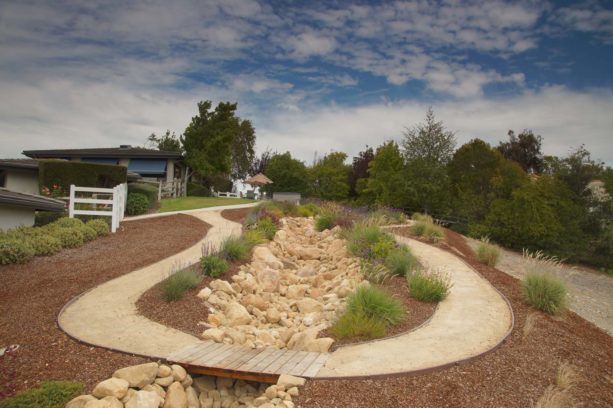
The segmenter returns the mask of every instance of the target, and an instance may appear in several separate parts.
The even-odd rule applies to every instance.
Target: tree
[[[405,165],[398,145],[393,141],[389,141],[378,147],[373,159],[369,164],[369,177],[365,179],[366,188],[360,192],[361,196],[367,197],[369,201],[382,205],[391,207],[400,208],[404,207],[406,200]]]
[[[541,151],[542,139],[540,135],[534,135],[531,130],[525,130],[516,136],[513,130],[508,130],[509,142],[500,142],[498,149],[505,158],[519,163],[523,170],[531,174],[540,174],[544,169],[544,159]]]
[[[409,199],[409,206],[414,209],[441,214],[447,211],[449,206],[449,183],[446,165],[451,160],[456,143],[454,133],[446,130],[441,121],[436,121],[433,111],[430,107],[426,114],[426,122],[406,130],[402,143],[407,169],[406,173],[407,183],[407,191]]]
[[[254,157],[249,169],[249,174],[252,176],[261,173],[265,174],[268,165],[272,156],[273,156],[273,152],[268,148],[258,157]]]
[[[342,200],[347,198],[349,194],[349,179],[350,167],[344,163],[347,157],[346,153],[340,152],[335,152],[327,154],[309,169],[311,178],[311,193],[316,197],[326,200]]]
[[[374,159],[374,152],[372,147],[366,146],[365,150],[358,153],[358,156],[354,157],[353,160],[349,177],[350,196],[355,197],[358,195],[357,185],[359,180],[361,179],[365,181],[369,176],[368,171],[369,167],[369,163]]]
[[[198,105],[198,115],[193,117],[180,139],[185,151],[185,161],[196,173],[205,178],[215,177],[236,178],[244,178],[254,157],[255,133],[250,121],[241,119],[235,115],[237,107],[237,103],[220,102],[213,111],[211,101],[200,101]]]
[[[154,133],[149,136],[147,140],[149,144],[161,151],[165,151],[182,152],[182,148],[180,139],[176,136],[174,132],[171,133],[168,129],[165,134],[159,137]]]
[[[249,120],[242,120],[238,119],[239,123],[237,132],[234,138],[232,149],[232,168],[231,175],[233,179],[245,179],[255,158],[255,149],[254,151],[256,137],[254,128]]]
[[[272,156],[266,168],[266,175],[273,183],[267,185],[262,188],[268,193],[277,192],[295,192],[305,195],[308,191],[308,176],[307,169],[304,163],[298,160],[292,158],[291,153],[287,152],[282,154],[276,153]]]

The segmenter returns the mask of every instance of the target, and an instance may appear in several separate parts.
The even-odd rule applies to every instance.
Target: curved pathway
[[[65,306],[58,317],[58,324],[67,334],[85,343],[129,353],[157,358],[164,358],[171,353],[188,345],[200,342],[198,338],[152,321],[138,314],[135,303],[144,292],[167,277],[172,270],[195,263],[200,259],[202,244],[217,246],[228,236],[241,234],[241,225],[223,218],[219,207],[190,212],[191,215],[204,221],[212,226],[205,237],[195,245],[173,256],[100,285],[80,295]]]
[[[453,285],[447,297],[439,305],[431,319],[417,329],[399,336],[361,344],[344,346],[333,352],[316,378],[353,377],[387,375],[431,369],[475,357],[493,349],[505,339],[513,325],[513,315],[510,306],[500,293],[486,280],[456,256],[435,247],[407,238],[396,236],[397,240],[407,245],[424,266],[447,273]]]

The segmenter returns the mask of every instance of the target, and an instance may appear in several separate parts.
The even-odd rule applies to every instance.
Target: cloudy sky
[[[368,145],[376,146],[388,139],[401,139],[403,130],[421,121],[429,105],[449,129],[456,131],[459,144],[478,137],[495,144],[506,138],[507,131],[528,128],[543,136],[545,153],[562,155],[584,143],[594,156],[613,166],[613,6],[611,2],[477,1],[401,1],[395,2],[210,0],[178,1],[1,1],[0,7],[0,157],[18,157],[23,149],[105,147],[122,144],[143,145],[148,135],[169,129],[180,135],[196,112],[198,100],[237,101],[241,117],[252,120],[256,128],[258,149],[286,150],[310,163],[316,151],[319,155],[338,149],[353,155]]]

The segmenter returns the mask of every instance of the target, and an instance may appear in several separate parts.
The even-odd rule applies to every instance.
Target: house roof
[[[45,197],[43,196],[18,192],[3,188],[0,188],[0,206],[5,205],[28,208],[36,210],[55,211],[62,211],[66,205],[63,201]]]
[[[38,171],[38,161],[33,159],[0,159],[0,169],[16,169],[31,170]]]
[[[164,151],[127,146],[123,146],[115,148],[98,148],[76,149],[35,150],[27,150],[22,153],[28,157],[41,159],[44,158],[78,158],[82,157],[115,158],[159,158],[163,159],[176,158],[181,158],[181,153],[172,151]]]

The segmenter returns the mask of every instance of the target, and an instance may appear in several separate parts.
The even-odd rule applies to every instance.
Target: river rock
[[[251,317],[249,313],[244,306],[239,303],[235,301],[229,302],[224,311],[225,319],[225,324],[232,327],[233,326],[246,325],[251,323]]]
[[[128,391],[129,386],[129,382],[123,379],[115,378],[111,378],[101,382],[97,384],[92,392],[92,396],[99,398],[103,398],[107,396],[112,396],[120,399],[124,397]]]
[[[150,391],[140,390],[125,404],[125,408],[158,408],[162,400],[160,396],[155,391]]]
[[[241,303],[246,306],[250,305],[257,308],[262,311],[264,311],[268,308],[269,304],[268,302],[267,302],[261,297],[257,295],[253,294],[248,294],[242,298]]]
[[[193,387],[190,386],[185,389],[185,391],[187,399],[187,408],[201,408],[200,401],[199,403],[198,395],[196,391]]]
[[[186,370],[181,366],[176,364],[172,364],[174,365],[171,365],[172,375],[175,381],[181,382],[182,381],[186,378],[187,374]]]
[[[253,251],[252,260],[254,262],[261,262],[273,269],[277,270],[283,268],[283,264],[271,251],[268,247],[259,245],[255,247]]]
[[[297,306],[300,312],[305,314],[315,312],[323,312],[323,304],[311,298],[305,298],[298,301]]]
[[[274,292],[278,291],[280,282],[280,275],[279,271],[271,268],[265,265],[258,265],[256,268],[256,279],[258,283],[261,290],[267,292]]]
[[[230,283],[224,280],[216,279],[218,280],[214,280],[209,283],[209,287],[214,291],[219,291],[224,292],[228,294],[234,294],[235,292]]]
[[[166,397],[164,403],[163,408],[187,408],[187,397],[184,389],[182,385],[178,382],[174,382],[168,387]]]
[[[154,363],[149,363],[131,366],[119,369],[113,373],[113,377],[122,379],[128,381],[130,387],[137,388],[143,388],[145,385],[152,384],[155,380],[157,376],[159,367],[157,363],[153,362]]]
[[[113,408],[110,402],[103,400],[90,400],[92,401],[88,401],[85,405],[84,408]]]
[[[212,340],[218,343],[222,342],[224,337],[224,330],[216,328],[212,328],[205,330],[202,334],[202,338],[205,340]],[[164,384],[159,384],[162,385]]]
[[[281,374],[278,379],[277,381],[277,385],[281,385],[285,387],[285,389],[288,389],[292,387],[300,387],[304,385],[306,381],[304,378],[290,375],[288,374]]]
[[[91,401],[96,401],[97,399],[91,395],[82,395],[73,399],[66,404],[65,408],[84,408],[87,403]]]

